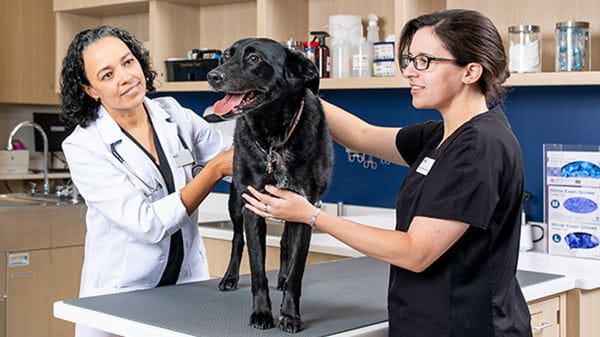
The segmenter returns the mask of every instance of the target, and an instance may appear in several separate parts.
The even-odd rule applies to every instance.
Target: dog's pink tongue
[[[225,114],[231,111],[236,106],[240,104],[245,94],[226,94],[224,98],[216,102],[213,107],[214,113],[220,116]]]

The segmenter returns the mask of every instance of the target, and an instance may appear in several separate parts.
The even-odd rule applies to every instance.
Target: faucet
[[[44,156],[43,160],[44,164],[44,180],[43,191],[44,195],[49,195],[48,165],[48,139],[46,134],[40,125],[36,123],[29,121],[23,121],[13,128],[9,136],[7,149],[10,151],[14,150],[12,143],[15,135],[19,129],[25,126],[29,126],[34,128],[38,130],[41,134],[43,139],[43,144]]]

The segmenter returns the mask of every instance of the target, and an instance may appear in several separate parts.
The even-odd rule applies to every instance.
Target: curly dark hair
[[[502,101],[505,91],[502,85],[510,75],[507,65],[507,58],[500,34],[490,19],[475,10],[453,9],[444,10],[420,16],[407,22],[402,31],[399,43],[398,54],[407,52],[416,31],[423,27],[431,27],[444,46],[453,56],[459,66],[465,66],[469,63],[475,62],[482,65],[483,72],[479,81],[480,90],[485,95],[488,106],[492,106]]]
[[[134,56],[139,62],[143,71],[146,82],[146,88],[149,93],[155,91],[154,82],[157,74],[151,67],[149,53],[134,36],[122,29],[115,27],[105,25],[99,27],[82,31],[75,36],[68,49],[67,54],[63,61],[60,82],[61,91],[60,95],[62,103],[62,112],[61,119],[71,126],[75,125],[79,125],[85,128],[98,117],[97,110],[100,104],[100,102],[87,95],[83,89],[83,85],[90,85],[84,70],[83,52],[88,46],[102,38],[110,36],[118,38],[126,45]]]

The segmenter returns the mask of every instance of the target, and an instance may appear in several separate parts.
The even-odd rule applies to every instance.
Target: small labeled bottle
[[[344,38],[334,38],[332,42],[332,60],[331,64],[332,68],[331,71],[333,78],[346,78],[351,77],[350,56],[350,46]]]
[[[369,42],[366,41],[365,37],[360,37],[357,44],[354,46],[352,54],[352,77],[371,77],[372,75],[371,68],[372,70],[372,63],[371,48]]]
[[[328,32],[320,31],[310,33],[315,36],[313,39],[313,43],[318,41],[318,43],[315,47],[314,54],[314,61],[317,66],[321,78],[330,78],[330,67],[329,69],[330,61],[330,51],[328,46],[326,45],[325,38],[329,36]]]

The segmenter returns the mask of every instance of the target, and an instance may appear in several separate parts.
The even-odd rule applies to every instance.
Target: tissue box
[[[221,61],[220,59],[206,59],[190,60],[185,59],[185,60],[165,60],[167,75],[167,81],[171,82],[174,81],[206,81],[208,72],[220,65]]]
[[[547,201],[548,221],[562,221],[588,223],[596,224],[600,225],[600,189],[594,188],[560,186],[547,186]]]
[[[584,258],[600,259],[600,224],[592,224],[578,223],[559,221],[551,221],[549,224],[549,233],[548,248],[550,254]]]
[[[4,150],[0,150],[0,174],[27,174],[29,167],[29,150],[16,150],[10,151]]]

